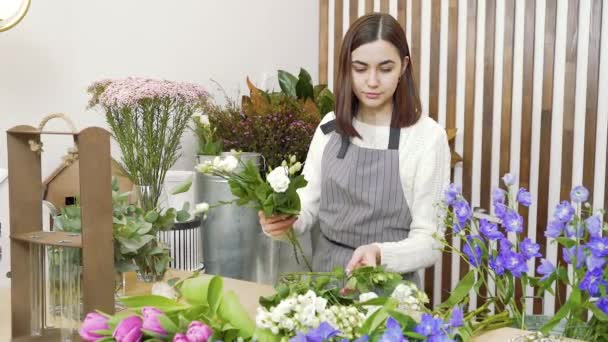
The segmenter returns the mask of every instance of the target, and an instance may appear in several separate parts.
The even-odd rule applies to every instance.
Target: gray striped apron
[[[317,238],[313,258],[313,271],[330,271],[337,266],[345,267],[357,247],[376,242],[391,242],[405,239],[408,235],[412,217],[401,184],[399,168],[399,151],[400,129],[390,127],[389,148],[385,150],[365,148],[351,144],[349,139],[335,132],[335,121],[331,121],[321,126],[323,133],[332,135],[322,155],[322,181],[319,214],[320,233]]]

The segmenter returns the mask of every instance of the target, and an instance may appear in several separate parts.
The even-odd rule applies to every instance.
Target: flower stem
[[[290,229],[289,229],[286,235],[292,245],[292,246],[294,250],[294,255],[298,264],[300,263],[298,257],[298,252],[304,261],[307,268],[310,272],[312,272],[312,268],[304,253],[300,243],[294,230],[292,228]]]

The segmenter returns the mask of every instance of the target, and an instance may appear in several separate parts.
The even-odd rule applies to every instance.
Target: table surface
[[[255,317],[259,297],[273,294],[274,290],[271,286],[259,284],[228,278],[224,278],[224,291],[233,290],[239,297],[242,304],[248,313],[253,317]],[[10,313],[10,288],[0,288],[0,320],[0,341],[10,341],[11,320]],[[513,338],[524,335],[526,332],[518,329],[510,328],[503,328],[487,332],[474,338],[473,341],[477,342],[488,341],[509,341]],[[125,291],[128,296],[136,295],[149,294],[151,291],[152,284],[137,281],[134,273],[127,273],[126,278],[126,286]],[[182,278],[189,276],[190,273],[182,271],[169,271],[165,279],[177,277]],[[562,341],[573,341],[575,340],[565,339]],[[200,274],[204,277],[209,277],[209,275]]]

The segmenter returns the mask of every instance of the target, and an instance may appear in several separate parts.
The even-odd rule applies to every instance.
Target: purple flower
[[[551,221],[550,221],[546,229],[545,234],[546,237],[555,238],[559,237],[562,233],[564,229],[564,223],[558,220],[553,220]]]
[[[79,331],[79,334],[83,340],[89,342],[95,341],[105,337],[94,332],[101,330],[105,330],[109,329],[108,322],[108,318],[96,312],[92,312],[87,314],[85,318]]]
[[[562,249],[563,253],[563,259],[566,263],[571,264],[573,264],[575,257],[576,259],[576,263],[575,267],[576,269],[580,268],[583,264],[585,260],[584,254],[582,249],[579,245],[579,247],[574,246],[570,248],[563,247],[565,248]]]
[[[478,244],[474,241],[475,237],[468,236],[467,241],[469,242],[464,244],[462,249],[464,254],[468,257],[469,261],[473,267],[477,267],[481,264],[482,254],[482,250]]]
[[[461,193],[461,186],[457,184],[453,183],[448,186],[448,187],[444,192],[444,202],[448,205],[453,205],[456,200]]]
[[[163,312],[153,307],[143,307],[142,310],[143,322],[142,329],[147,330],[160,335],[166,336],[167,332],[162,326],[159,321],[158,316],[164,315]]]
[[[443,335],[442,329],[443,321],[438,318],[434,318],[431,314],[424,313],[419,324],[414,328],[414,332],[415,332],[426,337],[434,336],[439,335]]]
[[[582,238],[584,234],[584,227],[579,223],[571,222],[567,224],[566,225],[564,231],[565,231],[565,235],[569,238]]]
[[[512,244],[507,238],[501,238],[499,242],[499,247],[500,253],[503,253],[510,252],[513,245]]]
[[[112,336],[116,339],[117,342],[137,342],[142,340],[143,334],[141,330],[143,325],[142,319],[137,316],[129,316],[120,321]]]
[[[464,324],[464,317],[462,308],[459,306],[455,306],[452,311],[451,317],[449,321],[449,325],[454,328],[457,327],[462,327]]]
[[[603,257],[597,257],[593,255],[588,255],[586,258],[586,265],[588,269],[589,270],[602,269],[606,263],[606,259]]]
[[[529,260],[535,257],[541,257],[541,254],[539,253],[540,247],[539,245],[528,238],[525,238],[520,245],[520,250],[526,260]]]
[[[512,232],[521,233],[523,230],[523,220],[522,216],[515,211],[508,209],[503,218],[502,224],[508,232]]]
[[[602,311],[607,314],[608,314],[608,298],[601,298],[596,302],[596,306]]]
[[[496,240],[504,237],[504,236],[498,229],[497,225],[488,221],[484,219],[480,219],[480,230],[481,234],[490,240]]]
[[[402,328],[399,324],[393,317],[389,317],[386,322],[386,329],[384,333],[380,338],[379,342],[403,342],[407,341],[403,335]]]
[[[172,342],[190,342],[185,334],[181,333],[176,333],[178,334],[175,334],[172,340]]]
[[[544,276],[540,279],[542,280],[546,280],[549,276],[555,272],[555,266],[549,261],[545,259],[541,259],[541,263],[537,268],[537,273]]]
[[[189,325],[186,334],[186,336],[189,342],[207,342],[209,338],[213,333],[212,329],[208,326],[199,321],[192,321]]]
[[[307,334],[298,333],[294,338],[290,339],[290,342],[322,342],[330,339],[340,333],[340,331],[336,329],[326,322],[322,322],[316,329],[309,330]]]
[[[532,203],[531,194],[524,188],[520,188],[517,195],[517,201],[522,205],[526,207],[529,207]]]
[[[575,211],[571,204],[567,201],[562,201],[561,203],[556,206],[556,209],[554,214],[554,218],[563,223],[566,223],[571,220],[573,216]]]
[[[501,258],[505,268],[511,272],[517,278],[521,277],[522,273],[526,273],[528,270],[525,258],[521,254],[513,252],[509,252],[505,253],[501,253],[498,257]]]
[[[595,269],[595,270],[587,272],[584,277],[579,286],[579,289],[586,291],[593,297],[596,297],[600,295],[600,286],[604,286],[608,285],[608,283],[603,278],[603,269]]]
[[[589,217],[585,220],[585,222],[586,226],[589,233],[592,238],[597,238],[601,237],[602,233],[602,220],[600,216],[601,215],[593,215]]]
[[[490,256],[489,261],[489,266],[497,275],[501,276],[505,273],[505,268],[503,263],[503,259],[499,257]]]
[[[571,200],[575,203],[581,203],[587,201],[587,200],[589,196],[589,192],[584,186],[580,185],[573,188],[570,194]]]
[[[503,220],[505,215],[507,212],[508,208],[505,204],[496,202],[493,204],[494,208],[494,212],[496,216],[502,220]]]
[[[455,201],[453,205],[454,213],[456,217],[460,224],[460,228],[466,226],[466,224],[470,219],[472,215],[471,209],[468,203],[463,199],[459,199]]]
[[[608,238],[594,238],[589,242],[588,242],[586,246],[590,249],[592,254],[597,257],[604,257],[608,256]]]
[[[492,200],[493,204],[500,203],[505,203],[505,191],[502,189],[498,188],[494,188],[492,192]]]
[[[506,186],[511,186],[515,184],[516,179],[514,175],[510,173],[508,173],[504,175],[502,179]]]

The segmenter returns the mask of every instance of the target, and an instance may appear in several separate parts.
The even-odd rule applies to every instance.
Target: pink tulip
[[[188,338],[183,333],[179,333],[175,335],[172,341],[175,342],[189,342]]]
[[[100,335],[94,332],[100,330],[105,330],[109,329],[108,322],[108,318],[96,312],[92,312],[87,314],[81,327],[79,331],[80,336],[84,341],[91,342],[95,341],[104,337],[103,335]]]
[[[192,321],[189,325],[186,335],[189,342],[207,342],[209,338],[213,333],[212,329],[208,326],[198,321]]]
[[[137,316],[130,316],[125,318],[119,323],[114,332],[113,335],[117,342],[137,342],[141,341],[143,336],[143,332],[141,331],[143,323],[141,318]]]
[[[152,307],[142,307],[143,323],[143,329],[153,332],[160,335],[166,336],[167,332],[162,326],[159,321],[158,317],[165,314],[161,311]]]

